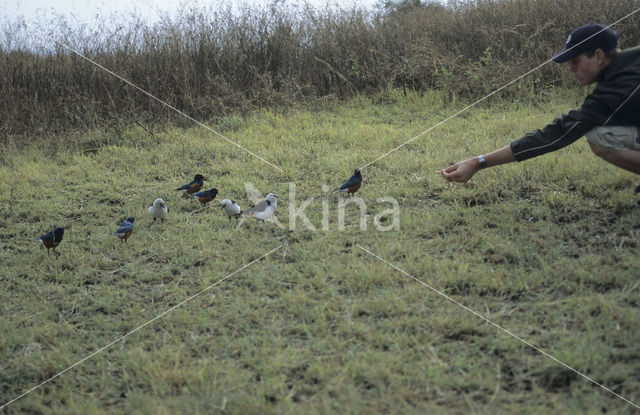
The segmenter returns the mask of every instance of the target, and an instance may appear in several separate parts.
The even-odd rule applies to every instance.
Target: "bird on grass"
[[[640,185],[638,185],[634,190],[634,194],[636,194],[640,193]],[[640,200],[638,200],[638,202],[636,204],[637,207],[640,207]]]
[[[233,216],[237,221],[238,217],[243,213],[240,207],[234,200],[224,199],[221,202],[221,207],[226,215],[230,221]]]
[[[215,188],[211,188],[213,189],[198,192],[192,195],[192,198],[199,200],[202,206],[206,205],[208,203],[216,197],[219,191]]]
[[[269,193],[264,200],[260,202],[255,206],[248,209],[244,212],[244,216],[249,217],[255,218],[257,220],[264,222],[264,220],[271,218],[274,214],[277,206],[277,194]]]
[[[184,192],[184,196],[187,197],[192,195],[197,192],[201,190],[203,186],[204,177],[200,174],[196,174],[192,181],[174,190]]]
[[[113,235],[119,237],[121,242],[126,242],[133,232],[134,222],[134,217],[128,217],[116,230]]]
[[[159,220],[164,221],[168,213],[168,208],[162,198],[157,198],[153,203],[148,209],[149,212],[155,222],[158,218]]]
[[[61,242],[63,238],[64,231],[64,227],[57,227],[52,231],[45,234],[41,236],[37,241],[41,242],[47,249],[48,256],[51,248],[53,249],[54,254],[59,255],[55,250],[55,249]]]
[[[361,186],[362,182],[362,178],[361,173],[359,169],[355,169],[354,174],[337,189],[335,193],[347,192],[350,194],[355,194]]]

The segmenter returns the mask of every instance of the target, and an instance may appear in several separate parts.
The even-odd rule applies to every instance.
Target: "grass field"
[[[137,128],[118,136],[107,131],[8,145],[0,157],[0,405],[6,403],[270,251],[278,249],[4,408],[4,413],[144,414],[211,413],[634,413],[637,409],[437,294],[359,248],[365,248],[633,402],[640,403],[640,320],[638,239],[640,215],[633,192],[638,179],[595,158],[583,140],[561,151],[532,160],[482,171],[466,185],[445,183],[435,171],[453,162],[494,149],[552,120],[556,115],[578,105],[581,97],[559,92],[537,103],[494,103],[472,109],[363,170],[364,183],[359,193],[368,206],[368,230],[360,230],[358,206],[348,205],[345,230],[338,229],[337,197],[321,187],[335,188],[359,168],[455,112],[462,103],[444,108],[438,95],[388,94],[343,103],[318,102],[316,107],[279,113],[266,110],[247,117],[228,117],[212,127],[282,169],[277,170],[201,128],[149,132]],[[218,208],[221,198],[233,198],[246,208],[245,184],[280,195],[277,216],[285,227],[247,222],[237,229]],[[179,197],[173,189],[189,181],[196,172],[205,175],[205,188],[215,186],[221,192],[208,208]],[[390,206],[376,203],[380,197],[394,197],[400,205],[400,230],[381,232],[372,224],[376,213]],[[289,188],[296,184],[296,205],[314,196],[305,214],[318,230],[289,230]],[[48,254],[35,239],[58,224],[67,228],[57,257]],[[145,210],[156,197],[163,197],[171,209],[166,223],[154,223]],[[134,235],[123,245],[110,234],[129,215],[136,217]],[[328,230],[322,230],[322,198],[329,200]]]

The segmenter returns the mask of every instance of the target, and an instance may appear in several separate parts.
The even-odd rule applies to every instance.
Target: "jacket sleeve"
[[[569,111],[569,114],[558,117],[551,123],[546,126],[541,130],[534,131],[517,140],[512,142],[510,146],[514,156],[517,161],[522,161],[550,152],[560,149],[576,141],[597,124],[584,120],[584,114],[579,110]]]

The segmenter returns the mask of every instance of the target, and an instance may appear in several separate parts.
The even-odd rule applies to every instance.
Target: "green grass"
[[[353,171],[454,113],[436,95],[418,96],[392,93],[343,103],[318,103],[318,107],[281,113],[265,110],[244,119],[232,116],[211,127],[282,168],[284,174],[200,128],[151,134],[136,128],[119,137],[105,131],[11,145],[0,156],[0,404],[10,400],[273,249],[282,248],[8,406],[4,413],[140,413],[144,414],[219,413],[632,413],[634,408],[364,252],[362,246],[636,403],[640,402],[639,322],[637,238],[640,220],[632,190],[638,179],[597,159],[583,140],[561,151],[522,163],[482,171],[466,185],[445,183],[435,171],[458,160],[491,150],[543,125],[581,101],[575,95],[558,93],[537,104],[496,102],[472,109],[363,170],[364,184],[358,195],[368,203],[368,230],[360,231],[357,206],[349,205],[345,231],[338,230],[336,196],[321,189],[324,183],[335,189]],[[286,229],[247,222],[237,231],[218,208],[220,198],[233,198],[247,208],[244,183],[279,195],[278,217]],[[174,190],[200,172],[221,192],[208,209],[178,197]],[[296,181],[296,206],[309,197],[317,198],[305,212],[318,231],[288,230],[288,195],[291,180]],[[390,206],[376,204],[376,199],[389,196],[399,200],[400,231],[380,232],[373,226],[373,215]],[[35,240],[56,225],[68,227],[57,258],[47,253]],[[158,196],[166,200],[171,212],[166,223],[153,223],[145,209]],[[135,232],[125,246],[110,235],[128,215],[136,216]],[[321,230],[321,197],[330,200],[329,230]]]

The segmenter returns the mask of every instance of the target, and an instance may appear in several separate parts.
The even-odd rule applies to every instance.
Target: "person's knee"
[[[618,152],[628,150],[640,150],[640,140],[638,136],[638,127],[632,126],[600,126],[589,130],[585,135],[595,155],[604,158],[613,155]]]

